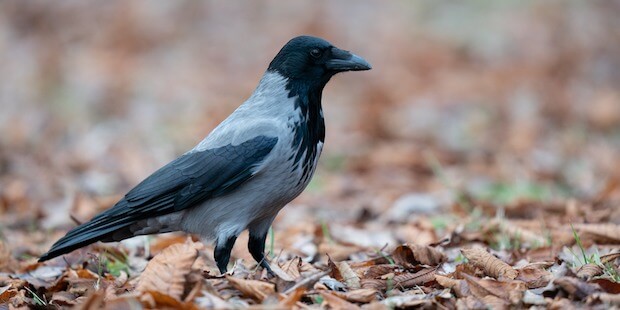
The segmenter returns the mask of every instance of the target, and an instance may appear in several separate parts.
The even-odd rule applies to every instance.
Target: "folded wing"
[[[277,142],[277,137],[258,136],[238,145],[228,145],[217,148],[186,153],[155,172],[126,194],[124,198],[118,202],[111,208],[94,217],[92,220],[73,229],[53,245],[49,252],[40,257],[39,261],[44,261],[71,251],[97,241],[109,239],[114,232],[126,228],[138,221],[179,211],[196,205],[208,199],[224,195],[234,190],[258,172],[260,165],[271,151]]]

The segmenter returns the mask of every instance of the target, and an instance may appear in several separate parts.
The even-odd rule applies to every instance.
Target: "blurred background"
[[[109,205],[147,175],[193,146],[249,96],[272,58],[290,38],[302,34],[319,36],[370,61],[373,71],[337,75],[325,89],[323,101],[327,127],[326,143],[318,170],[309,188],[276,220],[276,231],[302,220],[348,222],[370,215],[383,216],[389,209],[395,217],[401,208],[448,210],[463,198],[505,208],[515,216],[536,217],[536,211],[518,213],[523,202],[591,200],[615,185],[620,173],[620,6],[617,1],[268,1],[264,2],[242,1],[16,1],[0,1],[0,216],[5,235],[28,229],[49,245],[49,229],[57,237],[74,224],[69,215],[82,222]],[[609,220],[620,222],[618,211]]]

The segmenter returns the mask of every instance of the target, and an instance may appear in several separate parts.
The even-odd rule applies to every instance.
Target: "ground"
[[[59,3],[8,1],[0,3],[0,203],[0,308],[232,308],[255,307],[288,308],[571,308],[607,308],[620,306],[620,99],[620,18],[620,7],[614,2],[515,1],[491,2],[386,2],[360,1],[353,7],[346,1],[248,4],[244,3],[108,1],[102,8],[75,0]],[[266,243],[275,277],[267,277],[246,251],[247,233],[238,239],[227,275],[219,275],[212,256],[212,245],[201,243],[197,237],[180,234],[140,237],[118,244],[98,243],[45,263],[35,262],[66,231],[110,206],[140,180],[199,141],[251,93],[270,59],[289,38],[301,34],[318,35],[369,60],[374,70],[337,75],[324,91],[327,138],[317,173],[304,193],[280,212]]]

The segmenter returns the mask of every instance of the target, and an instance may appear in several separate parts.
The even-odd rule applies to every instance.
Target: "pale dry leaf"
[[[619,258],[620,258],[620,252],[616,252],[618,253],[612,253],[600,256],[600,260],[602,264],[606,264],[614,261]]]
[[[191,268],[198,255],[198,251],[192,241],[188,239],[188,242],[181,244],[175,244],[165,249],[150,261],[138,279],[136,290],[140,292],[155,291],[168,295],[178,300],[182,300],[182,296],[185,289],[186,277],[191,271]]]
[[[620,306],[620,294],[600,293],[595,293],[587,298],[587,303],[592,304],[598,301],[602,302],[606,304],[616,306]]]
[[[344,283],[350,289],[357,289],[361,288],[360,278],[358,274],[353,270],[347,262],[334,262],[329,255],[328,263],[331,269],[331,274],[333,278]]]
[[[620,243],[620,225],[614,224],[577,224],[573,226],[578,232],[583,242],[587,241],[603,243]]]
[[[585,264],[578,268],[577,273],[576,271],[576,276],[584,280],[588,280],[603,273],[603,268],[595,264],[590,263],[586,264]]]
[[[453,288],[459,285],[462,280],[454,279],[448,277],[443,275],[435,274],[435,280],[437,283],[445,288]]]
[[[395,263],[410,269],[420,264],[432,266],[436,266],[445,261],[445,255],[438,250],[432,247],[413,244],[405,244],[399,246],[393,251],[392,256]]]
[[[215,294],[205,290],[200,293],[203,295],[195,299],[195,302],[197,306],[203,309],[231,309],[235,308],[234,306]]]
[[[521,281],[500,281],[488,278],[481,279],[465,274],[463,275],[469,286],[471,292],[478,298],[483,298],[489,294],[503,299],[513,304],[516,304],[522,299],[524,292],[528,289],[525,283]]]
[[[576,298],[583,299],[592,294],[598,291],[598,287],[594,285],[584,282],[576,278],[570,277],[562,277],[554,280],[553,283],[559,286],[565,291]]]
[[[506,263],[497,258],[489,253],[484,249],[476,247],[473,248],[463,249],[461,251],[464,256],[469,260],[469,262],[483,269],[486,274],[497,279],[508,279],[512,280],[516,278],[518,274],[516,270]]]
[[[532,265],[529,265],[517,270],[519,275],[515,279],[525,282],[529,289],[544,287],[550,282],[552,278],[552,274],[548,271],[541,267]]]
[[[488,295],[481,298],[481,299],[484,304],[485,304],[487,309],[509,309],[509,303],[503,299],[495,296],[493,295]]]
[[[291,293],[286,295],[282,295],[280,296],[284,296],[278,303],[278,307],[280,307],[284,309],[290,309],[298,302],[299,302],[305,293],[306,292],[306,288],[302,287],[298,287]]]
[[[323,298],[323,303],[320,305],[325,308],[325,304],[328,305],[329,309],[341,309],[345,310],[352,309],[360,309],[360,307],[355,304],[351,303],[344,299],[335,295],[330,292],[325,291],[321,291],[320,294]]]
[[[181,302],[176,298],[172,296],[165,294],[161,292],[153,291],[148,291],[143,293],[140,297],[140,301],[148,308],[155,309],[177,309],[181,310],[188,309],[188,310],[197,309],[197,308],[193,303]]]
[[[331,292],[334,294],[348,301],[358,303],[369,303],[377,299],[377,290],[373,289],[367,289],[361,288],[363,289],[358,289],[345,292]]]
[[[241,279],[226,275],[226,278],[230,283],[233,287],[242,292],[244,295],[261,302],[268,296],[275,294],[275,288],[274,284],[267,282],[255,280],[249,280]]]
[[[413,287],[427,283],[435,280],[436,268],[427,268],[419,271],[415,273],[405,273],[396,275],[393,279],[395,286],[399,287],[408,288]]]

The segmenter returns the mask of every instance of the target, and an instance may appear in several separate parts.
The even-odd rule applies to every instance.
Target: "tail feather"
[[[90,221],[74,228],[54,244],[49,251],[41,256],[38,261],[42,262],[64,254],[101,240],[111,240],[111,236],[117,231],[126,228],[131,225],[132,221],[131,219],[120,214],[115,214],[114,209],[121,206],[117,206],[97,216]]]

